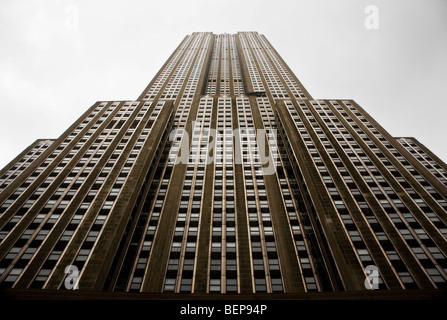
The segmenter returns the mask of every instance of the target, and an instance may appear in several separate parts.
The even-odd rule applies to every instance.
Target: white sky
[[[239,0],[155,1],[80,1],[72,0],[52,1],[46,0],[32,1],[0,0],[0,169],[38,138],[58,138],[91,104],[101,100],[135,100],[185,36],[195,31],[211,31],[215,33],[235,33],[239,31],[258,31],[266,36],[314,98],[354,99],[394,136],[414,136],[446,162],[447,150],[444,140],[447,135],[447,102],[443,99],[447,86],[447,0],[404,0],[284,1]],[[369,5],[375,5],[378,10],[378,29],[368,30],[363,23],[368,16],[364,9]]]

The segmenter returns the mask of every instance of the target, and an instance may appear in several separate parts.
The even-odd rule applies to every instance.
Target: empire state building
[[[135,294],[150,293],[169,296],[184,294],[270,296],[293,294],[302,296],[326,293],[355,293],[382,296],[389,292],[439,294],[447,285],[447,165],[414,138],[392,136],[352,99],[313,99],[265,36],[253,31],[228,34],[198,32],[186,36],[136,100],[96,102],[57,139],[37,140],[0,171],[0,285],[12,295],[26,292],[64,294],[74,291]]]

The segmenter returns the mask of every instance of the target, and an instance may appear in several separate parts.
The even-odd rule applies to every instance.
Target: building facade
[[[217,35],[201,31],[185,37],[154,78],[135,101],[98,101],[57,139],[37,141],[0,171],[0,282],[3,287],[20,290],[31,289],[168,293],[233,294],[379,291],[446,288],[447,277],[447,166],[414,138],[394,138],[353,100],[318,100],[311,96],[265,37],[255,32]]]

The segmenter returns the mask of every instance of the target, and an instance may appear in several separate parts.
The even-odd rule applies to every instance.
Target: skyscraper
[[[172,293],[221,294],[273,294],[324,292],[381,292],[419,289],[436,290],[447,287],[447,166],[415,139],[392,137],[353,100],[319,100],[312,97],[264,36],[254,32],[215,35],[208,31],[187,35],[139,97],[131,101],[98,101],[57,139],[37,141],[0,171],[0,283],[16,292],[30,289]]]

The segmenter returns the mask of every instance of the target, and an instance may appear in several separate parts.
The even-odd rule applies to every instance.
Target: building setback
[[[199,32],[185,37],[136,101],[98,101],[57,139],[38,140],[0,171],[0,284],[9,291],[23,292],[28,289],[67,290],[79,287],[80,291],[218,294],[298,294],[316,292],[407,292],[420,289],[435,290],[446,288],[447,277],[447,166],[414,138],[394,138],[353,100],[319,100],[312,97],[264,36],[254,32],[215,35],[209,32]]]

